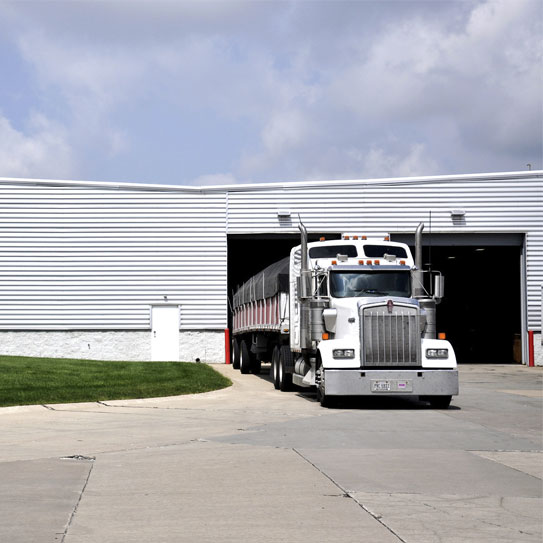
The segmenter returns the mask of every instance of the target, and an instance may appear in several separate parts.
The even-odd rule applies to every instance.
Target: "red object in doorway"
[[[529,362],[529,367],[534,367],[534,332],[532,331],[528,331],[528,340]]]
[[[229,364],[231,363],[230,344],[230,331],[227,327],[227,329],[225,329],[225,364]]]

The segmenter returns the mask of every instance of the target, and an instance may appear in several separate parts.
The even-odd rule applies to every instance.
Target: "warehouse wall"
[[[50,330],[62,333],[65,356],[83,356],[86,351],[91,358],[110,358],[119,350],[134,359],[148,359],[151,305],[167,302],[181,307],[181,358],[224,361],[224,329],[227,325],[227,235],[297,233],[298,212],[310,232],[412,233],[420,221],[427,222],[431,210],[434,233],[526,233],[527,313],[529,330],[541,331],[541,285],[543,281],[543,172],[512,173],[381,180],[298,183],[195,188],[191,187],[0,179],[0,352],[26,353],[53,356],[61,336],[43,333]],[[465,217],[459,221],[451,217],[451,209],[464,209]],[[108,331],[115,331],[117,339],[112,348]],[[290,217],[278,217],[277,210],[290,210]]]
[[[209,350],[220,361],[224,360],[223,331],[226,325],[226,267],[225,192],[171,191],[159,188],[119,187],[110,184],[26,182],[2,181],[0,185],[0,330],[27,331],[26,335],[0,335],[3,353],[37,353],[52,357],[61,352],[66,356],[84,356],[91,358],[110,358],[149,359],[150,339],[150,306],[165,302],[181,305],[180,327],[182,331],[221,330],[210,338]],[[81,331],[124,330],[124,335],[98,334],[88,340],[78,341]],[[29,331],[71,330],[59,344],[59,334],[37,335]],[[181,356],[195,357],[182,339]],[[140,334],[129,334],[135,331],[147,331]],[[88,344],[102,347],[92,349]]]

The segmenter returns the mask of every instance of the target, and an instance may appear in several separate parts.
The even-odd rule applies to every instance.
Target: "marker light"
[[[337,261],[336,260],[332,260],[331,264],[333,265],[337,265]]]
[[[373,264],[372,263],[372,261],[371,260],[367,260],[366,264],[369,265]]]
[[[353,240],[358,240],[358,236],[356,234],[354,237],[353,235]]]
[[[355,354],[355,353],[354,349],[334,349],[333,352],[333,358],[343,358],[341,359],[350,358],[354,358]]]
[[[406,265],[406,261],[404,260],[400,260],[400,265]]]
[[[433,359],[448,359],[448,349],[437,349],[431,348],[433,349],[426,349],[426,358]]]
[[[384,239],[384,241],[390,241],[390,236],[385,236]]]
[[[344,238],[345,240],[349,240],[350,239],[349,235],[345,235]]]
[[[447,339],[446,338],[446,333],[440,332],[442,333],[438,333],[438,339],[443,340]]]
[[[362,241],[363,240],[367,240],[367,236],[363,235],[365,236],[361,236]]]
[[[320,241],[322,242],[325,241],[326,238],[324,237],[320,237]]]
[[[322,340],[328,340],[329,338],[329,334],[325,332],[325,333],[322,334]]]
[[[358,260],[359,265],[363,265],[364,264],[364,260]]]
[[[374,265],[380,265],[380,261],[378,260],[374,260]]]

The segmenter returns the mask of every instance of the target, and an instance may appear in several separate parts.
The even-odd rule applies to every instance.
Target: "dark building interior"
[[[445,277],[445,296],[437,311],[437,332],[444,332],[453,345],[459,363],[489,363],[498,364],[520,362],[521,302],[521,279],[520,274],[521,238],[509,236],[481,236],[466,234],[459,237],[434,235],[431,240],[425,236],[423,243],[423,268],[441,272]],[[299,244],[299,236],[295,234],[258,234],[254,235],[232,235],[228,237],[228,293],[230,301],[234,289],[260,270],[288,255],[291,248]],[[310,234],[309,241],[318,241],[321,235],[329,239],[340,239],[339,233]],[[414,255],[413,236],[393,235],[393,239],[410,244]]]

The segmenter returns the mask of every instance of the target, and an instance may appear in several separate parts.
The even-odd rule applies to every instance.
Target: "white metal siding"
[[[413,233],[418,223],[423,220],[428,226],[429,212],[432,212],[432,232],[437,233],[525,233],[527,237],[527,280],[529,329],[539,330],[541,316],[540,288],[543,281],[543,185],[541,172],[526,172],[525,175],[503,174],[480,176],[462,176],[458,178],[384,181],[358,181],[340,183],[304,184],[290,187],[251,188],[245,191],[242,186],[228,194],[228,234],[242,234],[264,232],[297,232],[297,217],[299,213],[309,232],[394,233]],[[454,224],[450,213],[451,209],[464,209],[466,222],[460,225]],[[291,211],[291,220],[279,219],[277,213],[279,209]]]
[[[20,185],[13,183],[0,185],[0,329],[148,329],[150,325],[150,306],[165,301],[181,305],[181,329],[223,329],[226,325],[226,268],[225,193],[212,193],[151,191],[85,186]]]
[[[226,234],[297,232],[298,212],[310,232],[413,233],[419,221],[427,221],[431,210],[434,233],[521,233],[527,236],[527,282],[529,329],[538,330],[540,326],[540,291],[543,280],[543,172],[526,172],[435,178],[306,183],[198,188],[0,179],[0,330],[90,329],[149,329],[151,305],[165,301],[181,305],[181,329],[223,329],[227,321],[226,282],[227,251]],[[459,208],[465,211],[465,224],[454,224],[449,211]],[[278,219],[277,210],[291,210],[291,219]]]

